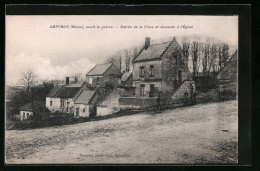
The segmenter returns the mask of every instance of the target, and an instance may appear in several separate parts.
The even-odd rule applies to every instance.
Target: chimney
[[[69,77],[65,77],[65,85],[68,85],[69,83]]]
[[[146,37],[145,39],[145,43],[144,48],[147,49],[150,45],[150,37]]]

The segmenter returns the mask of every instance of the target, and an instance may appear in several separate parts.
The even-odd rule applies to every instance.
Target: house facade
[[[150,44],[150,37],[145,37],[145,43],[144,47],[139,54],[133,61],[133,81],[136,88],[136,96],[141,97],[157,97],[159,92],[170,92],[178,88],[185,80],[189,80],[191,79],[187,60],[183,56],[181,52],[181,48],[174,37],[172,41],[155,44]]]
[[[89,85],[94,88],[109,86],[116,86],[120,84],[120,79],[121,73],[119,67],[118,69],[114,63],[109,63],[107,64],[99,64],[97,65],[89,71],[86,75],[86,80]]]
[[[57,85],[47,94],[46,99],[46,108],[47,108],[53,113],[58,112],[65,113],[74,114],[74,102],[80,93],[82,91],[85,89],[90,89],[90,88],[87,83],[83,82],[84,83],[69,83],[69,80],[67,76],[66,78],[66,84],[64,85]]]
[[[95,116],[96,114],[96,104],[99,97],[98,92],[95,90],[84,90],[80,92],[79,96],[75,99],[74,106],[75,110],[74,111],[74,117],[78,118],[79,117],[88,117]]]

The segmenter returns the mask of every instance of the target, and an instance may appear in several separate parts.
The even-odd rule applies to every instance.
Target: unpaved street
[[[237,163],[238,116],[237,109],[238,108],[237,101],[228,101],[219,103],[199,104],[194,106],[163,111],[162,113],[156,114],[143,113],[104,120],[88,122],[72,125],[21,131],[14,130],[10,131],[6,131],[6,163],[24,163],[28,164],[39,163],[62,163],[66,164],[75,163],[175,163]]]

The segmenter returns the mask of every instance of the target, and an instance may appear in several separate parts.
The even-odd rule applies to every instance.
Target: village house
[[[99,97],[98,91],[96,90],[86,90],[88,89],[81,91],[78,96],[75,100],[74,105],[75,110],[74,111],[74,117],[78,118],[79,117],[92,117],[96,115],[96,104]]]
[[[114,63],[108,63],[106,64],[99,64],[97,65],[86,74],[86,79],[88,84],[92,86],[90,87],[96,88],[108,86],[110,86],[114,87],[120,84],[120,79],[121,73],[119,67],[118,69]]]
[[[190,85],[195,86],[193,81],[191,81],[191,76],[188,67],[188,61],[183,56],[181,52],[181,48],[174,37],[171,41],[155,44],[150,44],[150,38],[146,36],[144,47],[134,60],[133,63],[133,81],[136,88],[136,96],[141,97],[157,97],[159,92],[167,93],[176,91],[178,89],[183,91],[179,94],[185,95],[184,94],[186,90],[189,94]],[[188,87],[184,86],[180,86],[188,80],[189,84],[185,83]]]
[[[74,101],[78,96],[82,90],[87,89],[91,89],[91,87],[86,83],[85,82],[81,83],[73,82],[75,83],[70,83],[69,81],[69,77],[66,77],[65,85],[57,85],[47,94],[46,99],[46,108],[47,108],[53,113],[58,112],[74,114]]]
[[[45,102],[43,101],[34,101],[32,105],[32,103],[29,103],[25,105],[20,108],[20,116],[19,116],[21,121],[29,119],[33,116],[35,111],[43,111],[45,106]]]
[[[188,61],[183,56],[179,45],[174,37],[171,41],[155,44],[150,44],[150,38],[146,37],[144,46],[139,53],[133,60],[133,72],[125,72],[121,77],[121,84],[109,95],[98,103],[97,108],[97,116],[109,115],[122,109],[145,108],[151,106],[158,106],[158,98],[162,92],[172,100],[169,101],[183,101],[185,94],[187,98],[192,97],[195,90],[195,82],[193,81],[188,68]]]

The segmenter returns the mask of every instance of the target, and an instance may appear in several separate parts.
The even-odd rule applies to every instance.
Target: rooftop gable
[[[134,62],[150,60],[161,59],[162,56],[167,49],[171,43],[171,41],[167,42],[165,42],[157,44],[151,44],[147,49],[143,48],[139,55],[134,59]]]
[[[65,86],[63,85],[58,85],[54,86],[54,88],[45,96],[48,97],[55,97],[55,95]]]
[[[83,90],[75,100],[75,102],[73,103],[78,104],[89,104],[93,96],[95,95],[96,91],[90,90]]]
[[[88,76],[98,76],[98,75],[102,76],[113,64],[114,63],[108,63],[106,64],[98,64],[85,75]]]

